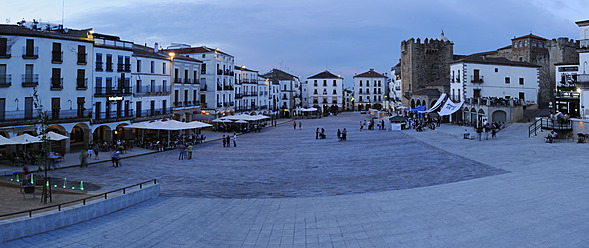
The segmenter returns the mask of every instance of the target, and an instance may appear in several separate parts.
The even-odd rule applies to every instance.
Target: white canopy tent
[[[5,136],[0,136],[0,145],[12,145],[21,144],[17,142],[10,139],[3,137]]]
[[[420,113],[428,113],[432,112],[442,105],[442,103],[446,96],[446,93],[442,93],[440,97],[439,97],[435,103],[430,109],[423,111],[417,111]]]
[[[67,139],[69,139],[69,137],[56,133],[52,131],[49,131],[47,134],[47,139],[51,141],[59,141]],[[42,136],[38,136],[39,138]]]
[[[20,135],[12,138],[9,140],[11,140],[18,143],[19,144],[26,144],[39,143],[41,142],[40,138],[30,135],[25,133],[25,134]]]

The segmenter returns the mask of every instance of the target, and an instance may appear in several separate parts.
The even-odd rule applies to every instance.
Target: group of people
[[[193,147],[192,143],[188,143],[187,145],[181,144],[178,147],[180,153],[179,154],[179,160],[181,160],[188,159],[188,160],[192,159]]]
[[[347,139],[347,131],[345,127],[341,132],[339,128],[337,131],[338,142],[339,141],[346,141]]]
[[[498,122],[490,123],[489,124],[487,120],[485,120],[480,124],[475,127],[476,137],[477,140],[482,141],[483,132],[485,135],[485,140],[489,140],[489,133],[491,133],[491,139],[496,139],[496,135],[498,131],[498,130],[502,129],[503,126],[499,123]],[[464,139],[471,139],[470,132],[466,129],[465,128]]]
[[[237,137],[235,133],[234,132],[233,136],[227,135],[223,135],[222,140],[223,143],[223,147],[231,147],[231,142],[233,142],[233,146],[236,147],[236,141]]]
[[[365,119],[362,123],[362,121],[360,121],[360,131],[361,131],[365,128],[367,128],[367,130],[373,130],[375,125],[377,126],[378,130],[386,130],[384,119],[380,120],[381,121],[376,121],[373,119],[372,119],[367,122]]]
[[[293,121],[293,127],[296,131],[297,126],[297,122],[295,121]],[[302,122],[300,121],[299,120],[298,125],[299,129],[302,129]]]

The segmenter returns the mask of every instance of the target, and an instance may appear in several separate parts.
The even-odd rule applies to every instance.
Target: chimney
[[[159,46],[157,42],[156,42],[154,46],[154,51],[155,53],[159,52]]]

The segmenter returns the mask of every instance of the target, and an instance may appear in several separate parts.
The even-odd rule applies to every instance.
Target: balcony
[[[471,83],[483,83],[484,81],[484,76],[474,77],[474,75],[471,75]]]
[[[77,60],[77,64],[80,65],[86,65],[87,63],[87,53],[78,53]]]
[[[109,72],[113,72],[113,65],[112,63],[108,63],[107,61],[106,66],[106,67],[105,71]]]
[[[129,64],[117,64],[117,71],[120,72],[131,72],[131,65]],[[108,69],[108,64],[107,67]]]
[[[87,88],[87,83],[88,79],[86,78],[77,78],[76,83],[76,90],[86,90]]]
[[[236,99],[241,98],[244,96],[240,93],[236,93],[235,96]]]
[[[176,78],[172,81],[174,81],[174,84],[183,84],[184,83],[182,78]]]
[[[22,74],[22,86],[25,87],[34,87],[38,85],[39,83],[39,74]]]
[[[63,78],[53,78],[52,76],[51,81],[51,83],[50,90],[55,91],[59,91],[63,89]]]
[[[207,89],[208,89],[206,84],[204,85],[202,85],[204,86],[200,88],[200,91],[207,91]]]
[[[219,84],[217,84],[217,91],[222,91],[223,89],[223,87]]]
[[[59,64],[63,63],[63,51],[52,51],[52,58],[51,62],[54,64]]]
[[[0,59],[7,59],[11,58],[11,50],[7,50],[6,49],[5,53],[0,54]],[[8,47],[6,48],[8,49]]]
[[[219,69],[217,72],[217,75],[222,75],[223,74],[223,70]]]
[[[115,111],[105,112],[95,113],[93,122],[96,123],[103,123],[113,121],[121,121],[133,119],[134,115],[134,111],[132,110],[121,110],[120,114]]]
[[[12,82],[11,78],[11,74],[6,74],[4,75],[0,75],[0,88],[3,88],[10,87]]]
[[[136,88],[135,96],[143,95],[148,96],[167,95],[171,93],[171,88],[163,85],[158,85],[160,86],[140,86]]]
[[[154,117],[156,116],[161,118],[162,115],[165,115],[169,113],[172,113],[172,108],[155,108],[157,109],[152,109],[136,110],[137,113],[136,118],[141,118],[141,120],[147,119],[151,119],[148,117]]]
[[[95,87],[95,91],[94,95],[97,97],[118,96],[132,95],[132,88],[130,87]]]
[[[103,62],[96,62],[96,65],[95,70],[98,71],[103,71]]]
[[[29,48],[25,46],[24,48],[23,46],[23,56],[22,54],[23,59],[37,59],[38,57],[38,48],[39,47],[35,46],[29,49],[26,48]]]
[[[223,107],[223,104],[221,103],[217,103],[217,107]]]
[[[4,115],[0,115],[0,126],[7,126],[19,124],[32,124],[38,122],[37,115],[35,111],[31,111],[27,113],[27,110],[19,110],[17,111],[8,111],[4,112]],[[52,123],[58,123],[69,122],[73,119],[86,120],[90,119],[91,115],[91,111],[86,109],[73,109],[69,110],[55,110],[47,111],[48,118],[50,119]]]

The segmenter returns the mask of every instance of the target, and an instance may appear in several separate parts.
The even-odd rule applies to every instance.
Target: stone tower
[[[453,60],[453,43],[445,37],[443,31],[441,36],[435,39],[425,39],[422,44],[419,38],[415,39],[412,38],[401,43],[401,76],[402,104],[408,107],[413,92],[424,88],[425,85],[440,79],[449,77],[450,73],[450,65]]]

